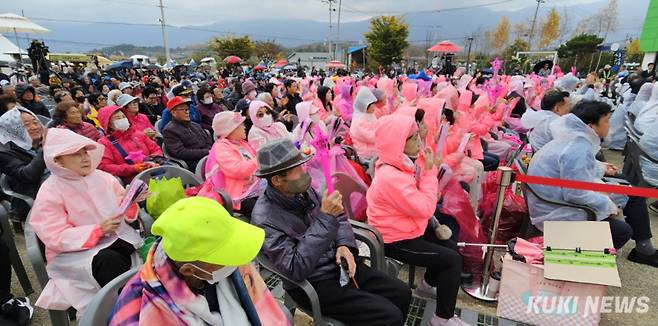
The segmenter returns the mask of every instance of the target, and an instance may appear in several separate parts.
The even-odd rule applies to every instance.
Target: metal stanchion
[[[484,246],[486,249],[482,279],[480,285],[476,287],[463,287],[463,290],[468,294],[480,300],[492,302],[497,301],[497,297],[491,297],[486,295],[489,284],[490,273],[494,250],[496,246],[493,246],[495,241],[499,222],[503,207],[505,191],[507,187],[511,184],[511,180],[513,172],[511,168],[502,166],[498,168],[497,175],[497,182],[498,186],[494,218],[493,219],[488,238],[488,245]]]

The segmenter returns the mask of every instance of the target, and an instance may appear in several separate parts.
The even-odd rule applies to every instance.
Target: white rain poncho
[[[577,77],[573,76],[570,72],[562,77],[558,78],[554,83],[554,86],[558,88],[563,91],[570,92],[574,92],[576,89],[577,85],[580,81]]]
[[[529,129],[528,138],[531,146],[536,152],[553,139],[550,129],[550,124],[560,117],[552,111],[548,110],[539,110],[537,111],[530,109],[525,112],[521,118],[521,122],[524,128]]]
[[[650,98],[646,103],[636,118],[634,125],[635,128],[642,133],[651,128],[658,119],[658,83],[653,85]]]
[[[653,159],[658,161],[658,128],[652,127],[654,128],[647,128],[646,132],[641,136],[639,144],[643,151]],[[642,155],[640,158],[640,164],[642,175],[644,180],[654,187],[658,186],[658,164],[654,163]]]
[[[646,83],[641,86],[638,92],[634,102],[629,106],[628,111],[633,114],[637,118],[649,99],[651,95],[653,84],[651,83]]]
[[[632,93],[629,88],[623,95],[623,103],[619,104],[616,110],[612,114],[609,121],[610,129],[605,141],[605,145],[609,148],[615,150],[623,150],[626,144],[627,136],[624,127],[629,106],[633,103],[637,95]]]
[[[597,134],[579,118],[573,114],[567,114],[551,124],[551,132],[554,136],[554,140],[545,145],[532,159],[528,171],[528,175],[600,183],[603,176],[603,170],[600,163],[595,158],[595,154],[600,150],[600,140]],[[596,192],[539,185],[531,185],[532,189],[544,198],[588,206],[596,213],[597,220],[603,220],[615,212],[617,204],[604,194]],[[583,210],[566,206],[562,206],[546,203],[529,193],[528,200],[529,214],[533,225],[543,231],[543,221],[564,221],[569,220],[578,221],[587,220],[587,215]]]

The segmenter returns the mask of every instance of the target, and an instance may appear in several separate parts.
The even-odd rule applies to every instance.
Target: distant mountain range
[[[202,26],[171,27],[167,28],[169,44],[172,48],[203,44],[213,37],[219,36],[250,34],[254,40],[273,40],[287,47],[325,41],[328,34],[328,23],[309,20],[279,20],[259,18],[247,21],[235,22],[219,22]],[[132,44],[138,46],[162,46],[161,29],[157,26],[123,25],[107,25],[96,23],[71,23],[34,20],[53,32],[45,35],[43,39],[53,52],[83,52],[108,46],[123,44]],[[534,6],[515,11],[495,11],[484,7],[472,8],[458,11],[417,13],[409,14],[404,17],[411,28],[409,40],[413,44],[427,44],[428,33],[434,33],[433,42],[445,39],[453,40],[456,44],[463,44],[465,35],[491,28],[497,24],[502,16],[507,16],[513,23],[529,21],[534,13]],[[622,1],[624,7],[619,10],[619,28],[608,36],[608,42],[621,41],[628,35],[639,36],[648,4],[648,0]],[[342,23],[340,27],[340,38],[358,43],[362,42],[363,35],[369,28],[369,20]],[[568,7],[569,25],[574,26],[585,16],[593,13],[606,5],[607,1],[602,0],[588,5],[573,5]],[[551,8],[550,4],[543,4],[538,16],[540,20]],[[13,35],[6,36],[13,41]],[[557,9],[562,13],[562,8]]]

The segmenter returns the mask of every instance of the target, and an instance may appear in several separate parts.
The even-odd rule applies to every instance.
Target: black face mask
[[[79,103],[84,103],[85,101],[85,97],[76,97],[76,101]]]

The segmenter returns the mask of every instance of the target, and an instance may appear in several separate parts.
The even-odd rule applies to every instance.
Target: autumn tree
[[[254,49],[253,54],[260,60],[266,60],[271,61],[276,59],[283,58],[284,54],[284,48],[271,39],[266,41],[254,41]]]
[[[525,23],[517,23],[515,24],[514,25],[514,33],[515,39],[523,39],[528,37],[530,30],[529,25]]]
[[[560,28],[560,16],[555,8],[552,8],[549,12],[545,20],[541,26],[541,31],[540,40],[538,46],[540,48],[545,48],[559,38]]]
[[[509,36],[511,28],[511,24],[509,20],[506,16],[503,16],[498,24],[495,28],[493,32],[493,42],[492,46],[496,49],[503,49],[508,45],[509,41]]]
[[[208,47],[222,59],[226,57],[231,55],[235,55],[245,60],[250,58],[254,50],[254,44],[248,36],[241,37],[216,38],[210,41]]]
[[[364,34],[368,48],[368,57],[383,66],[389,66],[395,62],[399,62],[403,57],[404,51],[409,45],[407,38],[409,34],[409,26],[405,23],[403,19],[392,16],[379,16],[370,20],[370,30]]]
[[[625,61],[628,62],[641,62],[643,57],[642,52],[640,48],[640,39],[638,38],[633,40],[632,40],[627,44],[626,49],[626,56]]]

